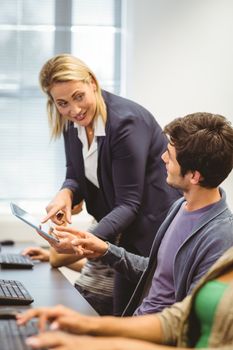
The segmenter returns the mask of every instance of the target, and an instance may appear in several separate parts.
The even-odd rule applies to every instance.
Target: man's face
[[[168,144],[167,149],[162,155],[161,157],[164,162],[166,166],[167,172],[167,178],[166,180],[169,185],[175,188],[185,191],[189,189],[189,181],[187,176],[182,176],[181,173],[181,168],[176,158],[176,152],[175,147],[170,144]]]

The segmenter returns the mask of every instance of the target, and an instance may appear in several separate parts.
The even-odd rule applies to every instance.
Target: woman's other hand
[[[32,260],[49,261],[50,254],[49,250],[41,248],[42,247],[26,247],[21,253],[21,255],[25,256],[29,256]]]
[[[31,309],[16,315],[17,323],[19,325],[23,325],[33,318],[38,318],[38,331],[45,331],[49,323],[51,330],[64,330],[71,333],[80,334],[89,334],[93,332],[97,322],[98,324],[99,317],[89,316],[82,315],[77,312],[62,305],[58,305],[54,307],[43,307]]]
[[[27,338],[26,342],[28,346],[33,349],[38,349],[45,348],[61,350],[72,350],[76,349],[95,350],[107,350],[111,349],[113,350],[117,349],[124,350],[129,350],[133,349],[137,350],[140,348],[136,347],[127,345],[133,341],[129,340],[123,340],[122,347],[119,343],[119,339],[121,342],[121,338],[99,338],[88,336],[81,336],[73,335],[62,332],[46,332],[38,335]],[[150,350],[155,348],[149,348]],[[144,348],[142,347],[140,349]]]
[[[45,348],[61,350],[72,350],[76,349],[95,350],[136,350],[167,350],[175,348],[156,344],[150,342],[133,339],[129,339],[121,337],[101,337],[81,336],[73,335],[62,332],[45,332],[38,335],[27,338],[26,342],[28,346],[33,349],[40,349]]]

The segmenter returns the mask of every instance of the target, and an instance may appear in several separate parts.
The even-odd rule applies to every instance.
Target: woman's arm
[[[55,249],[52,247],[50,247],[50,252],[49,259],[51,266],[57,268],[62,266],[66,266],[72,269],[73,270],[80,272],[86,261],[87,260],[83,258],[79,258],[78,256],[71,254],[63,254],[57,253]]]
[[[122,338],[118,337],[109,337],[111,338],[103,337],[97,338],[93,337],[83,336],[81,337],[61,332],[45,332],[47,333],[42,333],[37,336],[33,336],[27,339],[27,345],[35,349],[39,348],[40,350],[42,347],[48,348],[68,350],[80,349],[91,350],[156,350],[163,350],[174,349],[174,347],[169,347],[158,345],[143,341],[131,339]]]
[[[71,190],[73,194],[73,198],[72,205],[76,205],[80,203],[83,199],[82,189],[79,183],[80,179],[77,178],[77,174],[74,169],[72,161],[72,152],[75,154],[76,168],[79,169],[82,175],[80,176],[84,176],[83,162],[82,149],[82,145],[80,141],[77,136],[77,131],[69,121],[68,125],[68,129],[64,131],[63,138],[64,136],[64,142],[66,162],[66,176],[61,188],[67,188]]]
[[[95,336],[119,337],[130,338],[146,341],[159,344],[163,344],[176,345],[181,328],[181,324],[185,316],[190,309],[190,295],[181,302],[177,303],[168,308],[165,308],[163,312],[155,314],[129,317],[120,317],[108,316],[98,317],[82,315],[72,310],[61,305],[51,307],[30,309],[23,313],[17,314],[18,324],[20,325],[24,324],[29,320],[35,317],[39,319],[38,321],[39,329],[43,331],[48,320],[51,324],[51,329],[56,330],[64,330],[71,333],[83,335],[85,334]]]
[[[41,348],[48,348],[67,350],[81,349],[90,350],[157,350],[177,350],[192,349],[189,348],[159,345],[144,341],[119,337],[99,337],[99,338],[84,336],[81,337],[61,332],[48,332],[44,333],[41,333],[37,336],[33,336],[27,339],[27,344],[34,349]],[[213,348],[208,348],[208,350],[232,350],[232,344],[222,346]],[[204,350],[207,348],[203,348],[199,350]]]
[[[39,247],[27,247],[20,253],[24,256],[29,256],[32,260],[49,261],[49,259],[50,253],[48,249],[46,249]]]
[[[110,316],[96,317],[82,315],[72,310],[61,305],[53,307],[38,308],[31,309],[17,315],[17,321],[19,325],[22,325],[32,318],[37,317],[38,321],[39,329],[43,331],[48,320],[51,324],[51,329],[56,330],[64,330],[76,334],[85,335],[83,334],[98,336],[117,336],[137,339],[160,343],[163,341],[163,334],[159,318],[155,315],[149,315],[133,317],[126,317],[122,318]]]

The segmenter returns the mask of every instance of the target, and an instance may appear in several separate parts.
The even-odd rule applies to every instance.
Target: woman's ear
[[[97,88],[97,86],[95,80],[94,81],[93,77],[91,77],[90,83],[92,87],[94,92],[96,92]]]

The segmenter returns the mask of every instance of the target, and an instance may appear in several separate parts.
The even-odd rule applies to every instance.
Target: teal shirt
[[[217,280],[212,280],[214,281],[210,281],[203,286],[197,294],[195,299],[194,310],[198,320],[200,324],[200,336],[194,348],[208,348],[208,342],[211,332],[212,325],[214,320],[215,312],[224,292],[228,286],[228,284]]]

